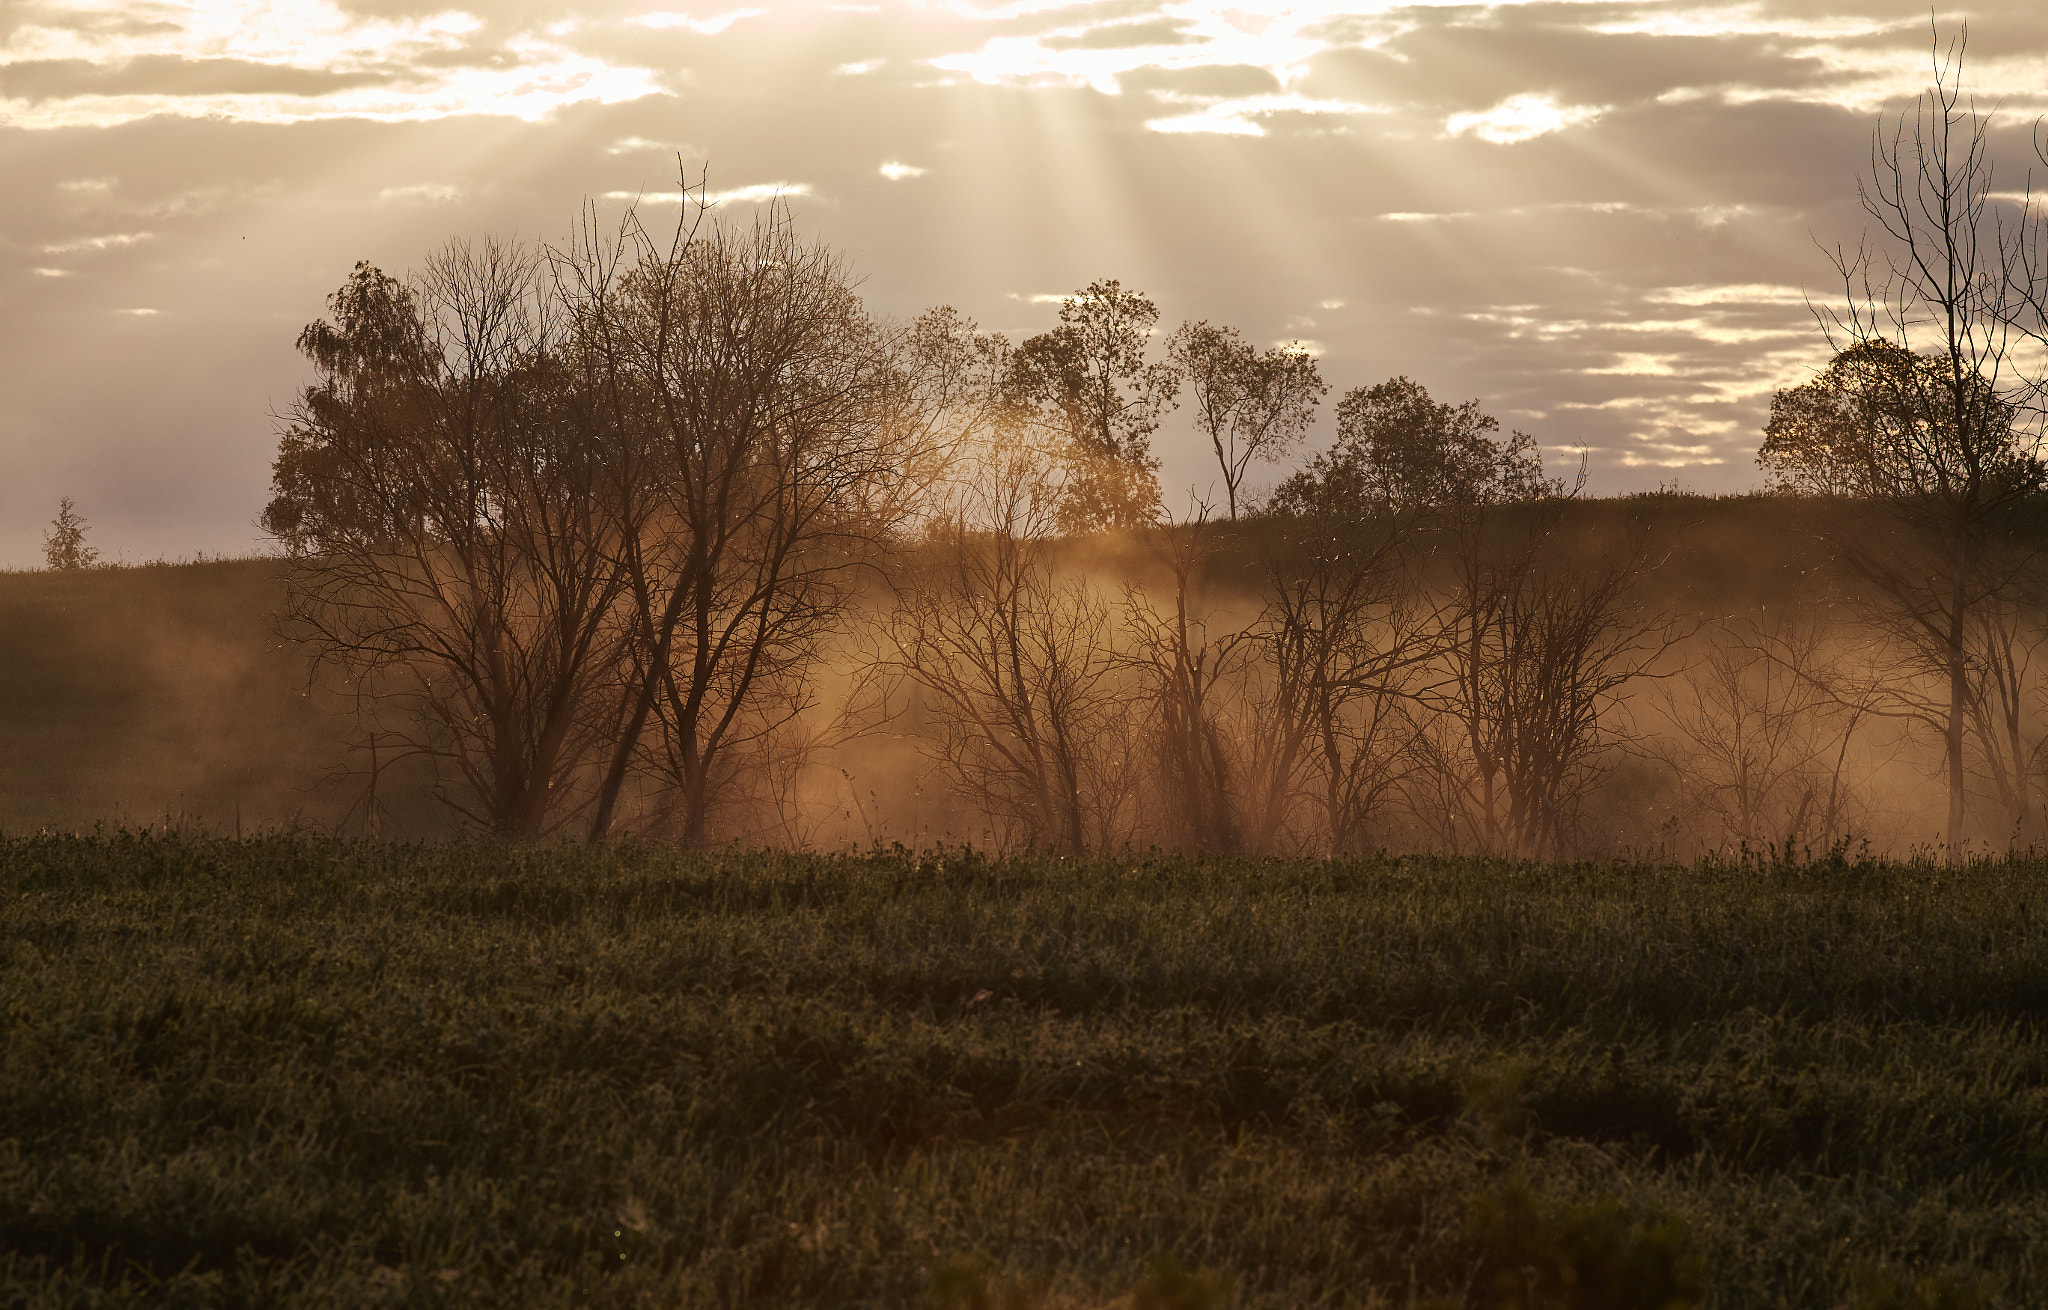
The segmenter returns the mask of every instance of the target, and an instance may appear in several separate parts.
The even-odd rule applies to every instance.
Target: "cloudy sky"
[[[1929,78],[1929,11],[1915,0],[1605,0],[1484,5],[1328,0],[869,0],[839,4],[770,0],[6,0],[0,32],[0,566],[31,566],[60,495],[74,496],[106,553],[133,561],[255,549],[279,412],[309,375],[291,342],[359,258],[400,273],[453,235],[562,240],[580,205],[672,204],[679,158],[735,213],[780,192],[806,227],[852,256],[872,307],[895,315],[946,302],[1015,339],[1051,325],[1058,296],[1103,276],[1150,293],[1166,318],[1228,322],[1260,341],[1309,343],[1336,393],[1400,373],[1537,435],[1553,468],[1588,460],[1594,491],[1746,488],[1768,396],[1825,358],[1805,300],[1832,290],[1819,243],[1854,242],[1866,227],[1853,195],[1878,115],[1904,107]],[[1969,21],[1968,85],[2000,111],[2007,184],[2018,187],[2034,118],[2048,107],[2048,9],[2024,0],[1940,13],[1944,33]],[[1213,481],[1189,432],[1176,425],[1159,440],[1170,504]]]

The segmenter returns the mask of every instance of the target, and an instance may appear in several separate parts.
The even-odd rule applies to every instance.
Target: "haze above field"
[[[1599,494],[1677,482],[1704,492],[1746,488],[1768,394],[1826,358],[1803,299],[1830,291],[1816,239],[1853,241],[1864,226],[1853,193],[1876,113],[1903,105],[1928,79],[1928,12],[1917,5],[1820,0],[1471,6],[1122,0],[1089,4],[596,4],[295,0],[21,0],[0,23],[0,566],[31,566],[59,496],[74,496],[110,559],[252,548],[280,411],[309,374],[291,342],[358,258],[401,272],[453,234],[560,239],[585,197],[613,215],[636,194],[650,213],[673,213],[677,154],[737,213],[779,191],[805,226],[854,257],[873,308],[899,314],[946,301],[1014,339],[1050,327],[1056,297],[1112,276],[1153,295],[1165,317],[1232,322],[1260,341],[1311,341],[1336,392],[1406,372],[1446,400],[1470,397],[1541,440],[1554,468],[1586,453]],[[2048,19],[2017,0],[1972,9],[1967,83],[2004,112],[1998,145],[2019,188],[2033,119],[2048,103]],[[1169,504],[1212,480],[1190,430],[1171,421],[1158,442]]]

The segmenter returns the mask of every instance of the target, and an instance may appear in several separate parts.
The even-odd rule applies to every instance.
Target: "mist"
[[[1267,855],[1454,851],[1689,861],[1705,855],[1913,854],[1943,844],[1942,733],[1920,706],[1941,692],[1940,669],[1900,667],[1868,613],[1868,587],[1830,553],[1830,533],[1859,518],[1854,508],[1764,495],[1720,498],[1670,494],[1568,502],[1542,542],[1560,571],[1583,577],[1631,548],[1644,560],[1614,602],[1655,648],[1595,706],[1587,746],[1551,778],[1555,823],[1524,848],[1486,826],[1479,778],[1450,692],[1459,670],[1443,644],[1459,603],[1454,556],[1469,525],[1419,524],[1344,640],[1363,684],[1279,766],[1285,585],[1294,544],[1285,521],[1257,518],[1045,539],[1018,592],[1029,699],[1062,707],[1037,744],[1048,753],[1067,731],[1064,806],[1039,807],[1022,734],[993,714],[998,686],[968,715],[966,662],[916,650],[907,613],[971,553],[996,548],[988,529],[894,540],[870,561],[841,626],[816,651],[792,700],[714,778],[706,843],[822,850],[955,847],[1118,856],[1173,849]],[[411,710],[402,703],[363,705],[350,678],[309,666],[303,647],[275,631],[291,565],[275,559],[0,576],[15,674],[1,698],[12,742],[4,824],[10,831],[188,824],[225,832],[299,826],[396,839],[444,838],[487,828],[463,813],[460,776],[402,739]],[[2015,707],[2026,767],[2019,796],[2001,790],[1995,741],[1970,735],[1970,845],[1992,851],[2041,840],[2041,668],[2029,659]],[[673,792],[652,764],[635,771],[615,832],[679,839]],[[1479,529],[1493,549],[1527,548],[1529,509],[1512,506]],[[588,823],[589,771],[564,780],[563,835]],[[2016,649],[2037,653],[2048,632],[2033,618],[2015,623]],[[1405,642],[1431,647],[1391,669]]]

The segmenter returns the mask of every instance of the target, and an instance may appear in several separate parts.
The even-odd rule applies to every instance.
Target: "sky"
[[[292,343],[360,259],[401,275],[453,237],[564,242],[579,212],[673,214],[680,174],[701,177],[732,219],[779,195],[804,229],[849,257],[871,310],[904,318],[941,303],[1017,340],[1055,324],[1059,297],[1105,277],[1146,292],[1171,325],[1198,318],[1315,351],[1331,393],[1308,449],[1329,442],[1339,395],[1400,373],[1536,436],[1553,472],[1586,466],[1589,492],[1745,490],[1772,390],[1804,380],[1829,354],[1810,305],[1841,298],[1826,251],[1866,233],[1855,190],[1877,126],[1909,105],[1931,76],[1930,10],[1888,0],[1539,0],[1491,5],[1323,0],[863,0],[617,0],[9,0],[0,7],[0,567],[34,567],[60,497],[72,496],[106,559],[130,562],[257,551],[279,418],[312,375]],[[1931,16],[1944,41],[1968,24],[1964,83],[1993,119],[2001,187],[2023,190],[2036,119],[2048,108],[2048,5],[1995,0]],[[1221,493],[1184,412],[1154,438],[1169,507]]]

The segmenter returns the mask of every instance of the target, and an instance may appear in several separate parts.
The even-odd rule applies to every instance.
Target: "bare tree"
[[[1756,848],[1779,842],[1786,851],[1815,838],[1830,844],[1848,834],[1847,755],[1858,726],[1871,715],[1872,692],[1868,683],[1847,675],[1826,653],[1827,627],[1816,614],[1780,609],[1722,622],[1707,633],[1707,650],[1680,681],[1665,685],[1660,700],[1675,735],[1649,750],[1673,769],[1693,804],[1729,838]]]
[[[2043,644],[2036,608],[2014,595],[1995,592],[1975,598],[1964,642],[1968,696],[1962,711],[1962,743],[1966,783],[1971,795],[2001,811],[2007,840],[2030,840],[2038,835],[2040,773],[2044,755],[2039,654]],[[1952,708],[1945,647],[1932,640],[1923,617],[1903,607],[1865,607],[1863,648],[1854,662],[1838,659],[1812,676],[1843,710],[1861,717],[1890,721],[1910,732],[1926,732],[1945,742]]]
[[[1059,444],[1054,448],[1064,468],[1065,491],[1060,510],[1062,530],[1071,533],[1110,527],[1130,528],[1154,522],[1160,509],[1155,460],[1149,439],[1177,393],[1178,380],[1169,365],[1147,360],[1147,345],[1159,311],[1149,299],[1114,280],[1098,281],[1062,301],[1059,328],[1024,340],[1011,359],[1011,398],[1034,411]]]
[[[1645,676],[1676,638],[1668,619],[1644,606],[1637,589],[1650,561],[1643,532],[1637,527],[1599,563],[1563,556],[1554,535],[1565,500],[1539,506],[1533,526],[1519,544],[1490,542],[1487,519],[1475,517],[1464,527],[1456,589],[1444,612],[1442,678],[1426,695],[1437,714],[1434,771],[1447,840],[1531,859],[1560,853],[1576,821],[1581,802],[1600,772],[1600,756],[1621,731],[1614,714],[1629,683]]]
[[[423,754],[452,769],[457,787],[443,796],[461,814],[496,833],[531,836],[554,828],[587,794],[578,785],[614,675],[608,629],[619,593],[600,495],[606,451],[577,413],[591,402],[554,355],[551,324],[532,253],[512,245],[454,243],[430,259],[414,285],[403,285],[364,263],[329,301],[332,318],[307,327],[298,344],[320,373],[293,409],[277,455],[265,525],[292,555],[285,625],[353,683],[379,769],[395,754]]]
[[[1259,352],[1234,329],[1201,322],[1183,324],[1167,342],[1168,363],[1188,386],[1193,398],[1197,424],[1210,441],[1225,484],[1229,517],[1238,518],[1240,491],[1252,462],[1275,460],[1292,451],[1315,416],[1316,407],[1327,390],[1319,375],[1315,358],[1297,343]]]
[[[2040,835],[2040,813],[2037,799],[2048,738],[2038,713],[2043,692],[2039,670],[2043,639],[2038,629],[2031,626],[2020,604],[2002,597],[1979,604],[1975,617],[1971,654],[1975,672],[1966,730],[1976,745],[1995,805],[2005,813],[2012,839],[2031,841]]]
[[[2037,403],[2041,380],[2019,348],[2033,302],[2024,229],[1999,220],[1988,117],[1965,105],[1960,89],[1963,39],[1934,51],[1934,82],[1910,112],[1877,130],[1859,199],[1884,236],[1881,245],[1833,255],[1845,290],[1843,309],[1822,313],[1822,326],[1838,352],[1828,369],[1796,399],[1775,407],[1761,459],[1800,480],[1876,499],[1908,533],[1904,549],[1869,549],[1851,540],[1849,557],[1893,610],[1892,630],[1938,670],[1947,685],[1940,720],[1948,779],[1948,858],[1961,859],[1968,787],[1965,739],[1974,698],[1969,640],[1979,605],[2006,592],[2012,574],[1986,557],[2002,512],[2040,492],[2048,472],[2041,461]],[[1823,422],[1792,422],[1819,413]],[[2034,213],[2029,193],[2020,212]]]
[[[1051,467],[1053,457],[1009,432],[986,450],[960,512],[931,526],[919,557],[897,582],[897,604],[885,627],[885,659],[920,690],[925,714],[937,730],[933,753],[961,795],[1025,846],[1069,853],[1106,849],[1116,841],[1132,790],[1131,717],[1111,610],[1084,578],[1060,575],[1054,556],[1054,533],[1064,492]]]
[[[1323,851],[1356,853],[1369,849],[1385,836],[1384,814],[1410,775],[1420,712],[1416,676],[1433,652],[1431,612],[1416,593],[1408,568],[1419,517],[1409,513],[1361,521],[1327,518],[1299,520],[1266,579],[1266,609],[1245,640],[1257,657],[1245,694],[1249,719],[1243,790],[1249,845],[1260,851],[1276,850],[1298,804],[1314,814],[1315,845]]]
[[[773,206],[750,226],[682,223],[662,241],[628,215],[617,236],[602,242],[588,225],[579,248],[557,254],[558,276],[574,306],[579,345],[619,443],[610,502],[626,587],[631,674],[590,831],[602,837],[613,823],[624,784],[637,763],[650,767],[672,792],[673,823],[687,842],[701,847],[735,752],[778,731],[810,705],[809,672],[846,611],[861,556],[912,510],[906,490],[928,471],[931,431],[915,369],[905,369],[900,337],[866,316],[838,255],[798,236],[786,211]]]
[[[1167,842],[1177,848],[1229,852],[1241,846],[1233,753],[1225,721],[1229,690],[1246,652],[1242,633],[1228,632],[1212,639],[1207,618],[1197,612],[1192,591],[1197,568],[1205,557],[1206,509],[1189,522],[1157,529],[1174,594],[1170,612],[1156,606],[1140,587],[1125,586],[1125,620],[1132,637],[1132,659],[1146,687],[1153,713],[1149,737]]]
[[[65,496],[60,503],[60,510],[43,539],[43,549],[48,569],[55,571],[73,571],[92,568],[99,558],[98,550],[85,544],[85,536],[89,526],[87,519],[76,513],[73,499]]]

